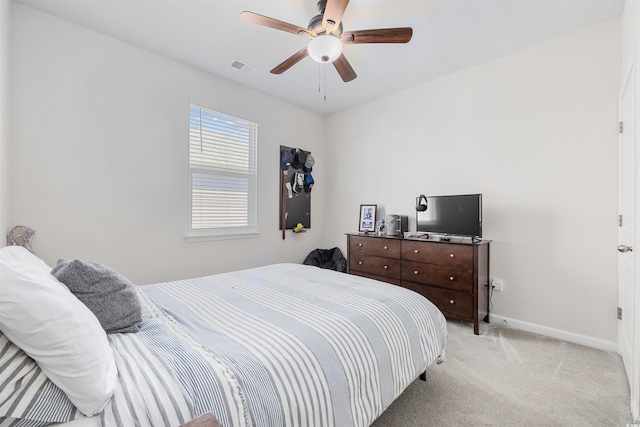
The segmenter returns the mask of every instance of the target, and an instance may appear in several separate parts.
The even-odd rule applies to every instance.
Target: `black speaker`
[[[426,196],[423,194],[416,198],[416,211],[421,212],[425,212],[428,208],[428,202]],[[422,203],[420,202],[425,201]]]

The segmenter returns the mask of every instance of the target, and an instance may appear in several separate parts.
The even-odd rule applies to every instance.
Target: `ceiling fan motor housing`
[[[307,29],[315,35],[324,34],[326,33],[326,29],[322,25],[323,17],[322,13],[315,16],[310,20],[308,24]],[[343,32],[343,25],[341,21],[339,25],[334,31],[330,32],[337,37],[340,38]]]

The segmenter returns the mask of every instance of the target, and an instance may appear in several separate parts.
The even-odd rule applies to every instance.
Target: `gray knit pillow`
[[[80,300],[95,314],[104,330],[108,333],[118,333],[137,332],[142,321],[140,303],[133,284],[119,273],[95,261],[75,260],[70,261],[60,259],[50,273],[60,281],[65,284],[76,297]]]

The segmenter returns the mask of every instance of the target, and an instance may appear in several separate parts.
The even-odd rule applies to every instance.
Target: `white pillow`
[[[66,393],[69,399],[83,414],[90,416],[100,412],[108,403],[118,382],[118,375],[112,350],[109,345],[105,332],[92,312],[47,272],[43,272],[37,263],[0,259],[0,330],[16,345],[35,360],[50,380]]]
[[[18,263],[33,266],[44,272],[49,273],[52,269],[41,259],[22,246],[8,246],[0,248],[0,261],[4,261]]]

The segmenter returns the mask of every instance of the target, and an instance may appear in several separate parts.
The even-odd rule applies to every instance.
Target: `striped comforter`
[[[443,358],[446,339],[446,323],[442,314],[426,298],[406,289],[355,276],[298,264],[278,264],[264,267],[169,283],[141,286],[139,292],[144,308],[144,323],[138,334],[109,334],[119,372],[120,383],[109,405],[99,416],[102,426],[175,427],[205,412],[211,411],[225,427],[260,426],[368,426],[432,363]]]

